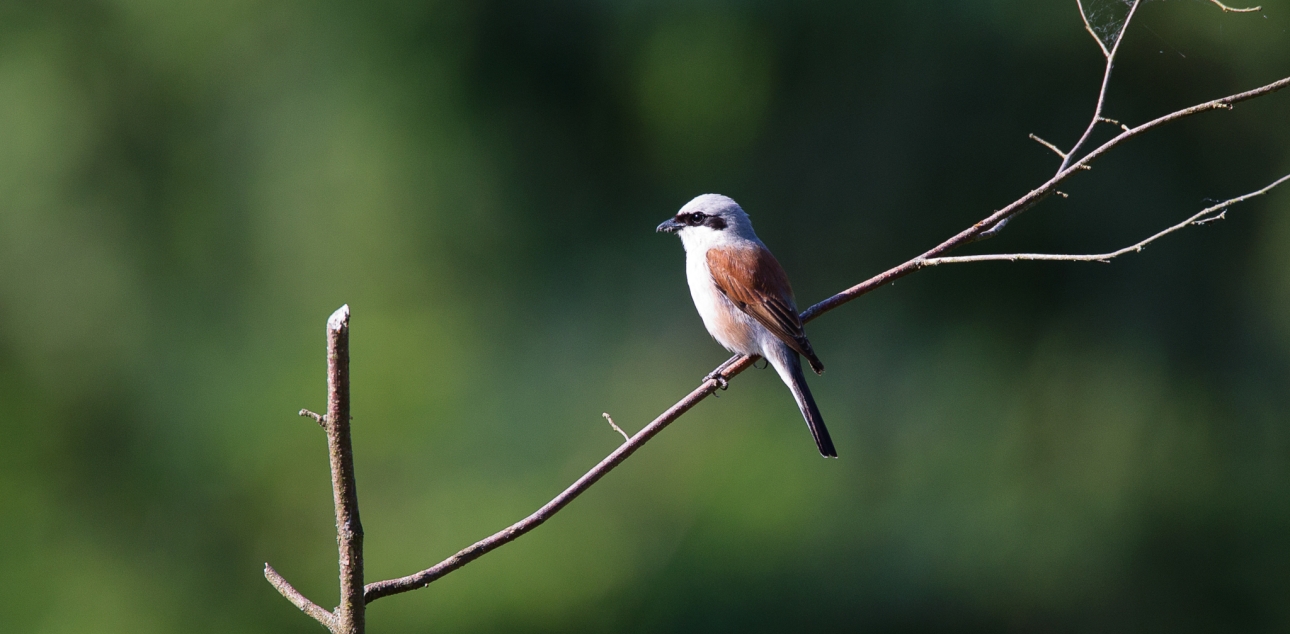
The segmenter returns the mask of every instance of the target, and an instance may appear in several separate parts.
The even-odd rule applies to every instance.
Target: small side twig
[[[298,414],[299,416],[313,419],[316,422],[325,430],[327,429],[325,416],[318,414],[307,409],[301,409]]]
[[[1220,8],[1223,12],[1248,13],[1261,11],[1261,6],[1257,6],[1249,8],[1234,8],[1226,5],[1218,0],[1209,0],[1214,4]]]
[[[1104,117],[1099,117],[1099,122],[1107,123],[1118,126],[1120,128],[1124,131],[1128,131],[1129,127],[1117,120],[1112,119]]]
[[[1058,147],[1032,133],[1029,134],[1029,138],[1039,143],[1054,152],[1062,159],[1066,159],[1067,154],[1059,149]]]
[[[330,630],[335,631],[335,615],[311,601],[298,591],[288,582],[270,565],[266,562],[264,570],[265,577],[282,595],[306,614],[321,623]]]
[[[623,437],[625,442],[630,442],[631,438],[626,432],[615,423],[609,413],[602,413],[603,418],[608,421],[609,425]]]

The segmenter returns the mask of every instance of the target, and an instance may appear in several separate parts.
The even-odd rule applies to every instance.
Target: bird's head
[[[691,245],[710,244],[746,239],[757,240],[748,216],[735,201],[726,196],[718,194],[704,194],[695,198],[682,207],[675,216],[658,225],[656,232],[675,233],[679,235],[688,250]]]

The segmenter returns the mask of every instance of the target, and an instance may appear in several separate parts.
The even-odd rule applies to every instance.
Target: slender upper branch
[[[1105,58],[1109,58],[1111,54],[1100,37],[1093,28],[1088,18],[1087,13],[1082,4],[1082,0],[1076,0],[1078,8],[1086,30],[1093,38],[1101,50]]]
[[[1078,152],[1087,141],[1096,127],[1101,121],[1107,93],[1115,59],[1128,27],[1140,5],[1142,0],[1135,0],[1115,37],[1111,47],[1108,51],[1105,45],[1092,30],[1080,0],[1076,0],[1081,14],[1085,21],[1085,25],[1094,36],[1102,50],[1105,58],[1105,69],[1098,95],[1093,117],[1078,141],[1065,155],[1057,171],[1060,172],[1066,169],[1077,156]]]
[[[1290,173],[1260,189],[1231,199],[1206,208],[1182,221],[1129,246],[1106,253],[1077,255],[1057,254],[1021,253],[942,257],[924,260],[923,266],[927,267],[945,264],[996,261],[1056,261],[1079,262],[1107,262],[1124,254],[1140,252],[1149,244],[1165,236],[1190,226],[1206,224],[1225,217],[1226,210],[1233,205],[1262,195],[1290,179]]]
[[[515,539],[542,524],[688,410],[719,388],[720,380],[710,377],[684,398],[662,414],[548,503],[524,519],[460,551],[428,569],[404,577],[367,584],[364,597],[367,602],[423,587],[485,554]],[[801,314],[803,322],[809,321],[854,299],[928,265],[929,261],[972,241],[977,235],[1039,202],[1056,191],[1056,186],[1103,154],[1126,140],[1167,123],[1209,110],[1230,108],[1232,104],[1274,92],[1290,84],[1288,77],[1259,88],[1179,110],[1123,132],[1065,168],[1036,189],[919,256],[914,258],[815,304]],[[755,357],[735,356],[722,365],[722,375],[728,380],[752,365]]]

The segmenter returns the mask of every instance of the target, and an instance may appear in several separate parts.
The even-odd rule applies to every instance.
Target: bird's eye
[[[695,226],[702,224],[707,217],[706,214],[699,212],[695,212],[690,214],[687,220],[688,224]]]

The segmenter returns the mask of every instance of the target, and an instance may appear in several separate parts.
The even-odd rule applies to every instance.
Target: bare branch
[[[1225,12],[1246,13],[1257,12],[1261,11],[1261,6],[1258,6],[1250,8],[1236,8],[1230,7],[1217,0],[1209,0]]]
[[[658,417],[552,500],[524,519],[462,550],[432,567],[409,576],[369,584],[366,588],[365,598],[368,603],[380,598],[424,587],[441,577],[536,528],[563,508],[679,417],[719,388],[716,378],[710,378]],[[724,373],[727,378],[737,375],[752,364],[753,358],[745,356],[736,356]]]
[[[1043,139],[1032,133],[1028,137],[1046,147],[1058,155],[1061,159],[1067,159],[1067,154],[1063,152],[1053,144]]]
[[[1264,194],[1290,179],[1289,173],[1261,189],[1222,202],[1207,208],[1174,225],[1132,245],[1110,252],[1098,254],[1078,255],[1023,253],[931,258],[923,262],[924,268],[945,264],[996,261],[1054,261],[1077,262],[1097,262],[1108,263],[1113,259],[1122,255],[1140,252],[1149,244],[1165,236],[1190,226],[1201,226],[1224,218],[1228,208],[1236,204]]]
[[[287,599],[307,615],[313,618],[330,630],[335,631],[335,615],[314,603],[297,590],[288,582],[270,565],[266,562],[264,574],[269,583],[277,589],[283,597]]]
[[[1088,17],[1081,0],[1076,0],[1082,20],[1087,31],[1097,43],[1105,58],[1109,58],[1111,54],[1106,47],[1104,43],[1091,26]]]
[[[340,601],[335,613],[336,625],[334,632],[338,634],[363,634],[365,627],[365,602],[363,598],[363,530],[359,515],[350,427],[349,328],[350,310],[346,304],[332,314],[327,323],[328,361],[328,409],[326,425],[336,519],[339,557]]]
[[[617,426],[611,417],[609,413],[602,413],[602,417],[608,421],[609,425],[623,437],[625,442],[630,442],[630,437],[624,430]]]

